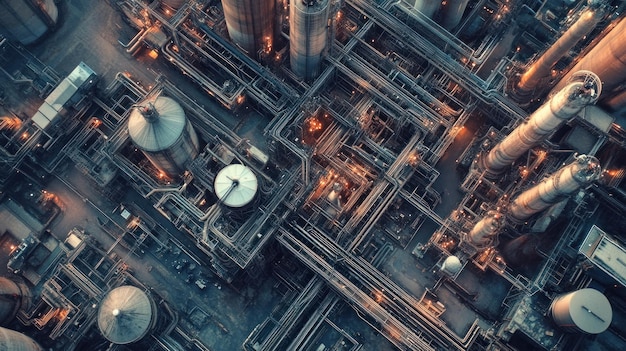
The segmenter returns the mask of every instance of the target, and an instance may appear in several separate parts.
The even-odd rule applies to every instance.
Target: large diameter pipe
[[[476,245],[484,245],[489,242],[490,238],[497,234],[497,233],[503,224],[503,218],[502,214],[496,211],[489,211],[483,219],[476,223],[468,235],[472,243]]]
[[[529,93],[535,90],[541,79],[549,75],[551,70],[554,65],[578,43],[578,41],[590,33],[604,16],[604,7],[591,5],[583,12],[575,23],[555,42],[545,52],[538,60],[534,62],[520,78],[518,85],[518,90],[522,93]]]
[[[582,71],[575,76],[574,80],[533,113],[526,122],[522,123],[490,151],[483,160],[483,165],[488,174],[497,174],[530,149],[544,140],[566,121],[576,116],[579,111],[585,106],[596,102],[601,92],[601,84],[599,78],[591,72]]]
[[[560,201],[565,197],[588,185],[599,177],[601,172],[601,168],[598,161],[595,157],[586,155],[579,155],[574,162],[562,168],[551,176],[545,179],[533,187],[525,191],[515,198],[509,206],[509,214],[514,219],[522,221]]]
[[[603,91],[610,92],[626,80],[626,18],[623,18],[611,31],[570,70],[570,72],[576,72],[580,70],[588,70],[596,73],[600,78],[603,83]],[[554,89],[557,90],[564,86],[573,73],[567,73]]]

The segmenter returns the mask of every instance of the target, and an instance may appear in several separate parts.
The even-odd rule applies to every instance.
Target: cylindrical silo
[[[251,56],[254,57],[259,50],[271,50],[273,43],[273,26],[275,19],[275,0],[222,0],[222,4],[228,32],[231,39],[234,43],[238,45]]]
[[[441,4],[441,0],[416,0],[415,5],[414,3],[414,8],[426,16],[430,18],[431,18],[438,9]]]
[[[44,351],[39,344],[29,337],[21,333],[8,329],[0,327],[0,350],[5,351]]]
[[[463,15],[468,4],[469,0],[447,0],[442,2],[442,10],[441,8],[442,17],[440,23],[441,26],[447,30],[450,31],[456,27],[461,21]]]
[[[533,187],[523,192],[514,199],[509,206],[509,213],[513,219],[520,220],[526,220],[534,214],[539,212],[562,200],[566,196],[572,194],[597,179],[601,172],[601,168],[597,159],[593,156],[579,155],[574,162],[564,167],[549,177],[545,179]]]
[[[34,0],[0,0],[0,34],[3,34],[10,39],[17,41],[25,45],[33,43],[46,33],[52,27],[56,25],[58,17],[58,10],[53,0],[36,1]]]
[[[4,277],[0,277],[0,325],[5,325],[14,318],[18,310],[23,306],[27,309],[27,305],[30,301],[30,291],[26,286]]]
[[[215,178],[214,185],[215,193],[221,203],[232,208],[242,208],[249,204],[255,199],[258,187],[258,181],[256,176],[249,167],[239,164],[231,164],[219,171]]]
[[[497,234],[498,230],[502,227],[504,220],[502,214],[496,211],[489,211],[480,221],[476,223],[468,235],[471,242],[475,245],[484,245],[488,243],[493,236]]]
[[[521,76],[517,88],[520,94],[528,94],[535,90],[541,79],[548,76],[553,66],[579,42],[580,40],[591,32],[604,16],[605,10],[604,6],[599,6],[604,3],[594,0],[589,0],[589,6],[580,16],[577,21],[568,28],[557,41],[552,44]]]
[[[547,138],[567,120],[575,117],[582,108],[597,101],[602,89],[600,80],[593,72],[582,71],[573,77],[573,81],[555,95],[532,114],[527,121],[518,126],[505,138],[500,142],[481,160],[482,164],[488,175],[497,175],[506,167],[530,149]]]
[[[563,78],[554,89],[559,89],[566,84],[567,79],[575,72],[582,70],[588,70],[596,73],[600,78],[603,83],[603,90],[606,96],[626,80],[626,18],[622,18],[621,21],[584,56],[579,61]]]
[[[118,287],[108,292],[101,302],[97,319],[98,328],[104,337],[111,342],[117,344],[127,344],[135,342],[143,338],[154,326],[156,322],[156,306],[152,298],[147,295],[144,291],[134,286],[127,285]]]
[[[290,19],[289,17],[290,29],[289,33],[290,39],[290,62],[293,72],[300,77],[309,80],[317,76],[319,72],[322,56],[327,44],[327,40],[329,9],[329,0],[293,0],[290,6]]]
[[[196,157],[199,151],[199,145],[198,138],[190,122],[186,117],[182,107],[175,101],[169,97],[160,96],[143,102],[131,112],[128,123],[128,129],[131,140],[140,149],[156,168],[170,176],[180,175],[185,169],[186,165]]]
[[[611,323],[612,319],[612,308],[606,296],[597,290],[590,288],[586,288],[559,296],[554,299],[550,307],[550,312],[555,323],[560,327],[567,331],[574,332],[580,332],[588,334],[597,334],[601,333],[607,329]]]

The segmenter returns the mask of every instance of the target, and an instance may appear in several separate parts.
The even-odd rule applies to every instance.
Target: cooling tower
[[[110,291],[102,300],[98,313],[97,321],[99,330],[106,339],[116,344],[127,344],[135,342],[143,338],[154,326],[156,322],[156,306],[154,302],[147,294],[137,287],[127,285],[118,287]]]
[[[39,344],[29,337],[21,333],[8,329],[0,327],[0,350],[5,351],[43,351]]]
[[[252,202],[256,195],[258,186],[258,182],[254,173],[246,166],[239,164],[231,164],[222,169],[215,177],[214,186],[215,194],[221,202],[227,206],[234,208],[241,208]]]
[[[271,49],[273,41],[273,27],[275,19],[275,0],[222,0],[222,4],[228,31],[230,37],[233,42],[238,45],[252,57],[256,57],[256,53],[262,49]]]
[[[52,27],[56,25],[58,17],[58,10],[53,0],[45,0],[41,1],[29,0],[0,0],[0,34],[4,34],[10,39],[17,41],[25,45],[32,43],[37,40],[42,36]]]
[[[196,157],[199,151],[199,144],[197,136],[190,122],[186,117],[182,108],[177,102],[170,98],[162,96],[157,97],[143,102],[131,112],[128,123],[128,129],[131,140],[140,149],[156,168],[170,176],[180,175],[185,169],[186,165]]]
[[[586,288],[562,295],[554,299],[550,307],[550,312],[555,323],[560,327],[567,331],[574,332],[580,332],[588,334],[597,334],[601,333],[607,329],[611,323],[612,319],[612,309],[610,303],[603,293],[591,288]]]
[[[4,325],[13,319],[20,308],[29,303],[30,295],[27,287],[4,277],[0,277],[0,325]]]
[[[290,16],[289,20],[290,26],[290,61],[291,67],[295,74],[307,80],[318,76],[323,53],[326,48],[329,10],[329,0],[293,0],[290,6]]]

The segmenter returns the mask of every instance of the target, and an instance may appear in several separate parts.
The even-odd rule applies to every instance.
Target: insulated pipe
[[[513,219],[522,221],[560,201],[565,197],[573,193],[586,186],[598,178],[601,172],[601,168],[598,161],[595,157],[586,155],[579,155],[574,162],[562,168],[551,176],[545,179],[533,187],[525,191],[516,197],[509,206],[509,213]]]
[[[590,33],[604,16],[605,11],[597,2],[590,1],[589,7],[583,12],[575,23],[569,27],[567,31],[563,33],[561,37],[549,47],[541,57],[531,65],[525,73],[521,77],[517,87],[520,93],[529,93],[536,89],[537,85],[541,79],[549,75],[552,68],[555,64],[577,44],[579,40]]]
[[[414,9],[420,12],[427,17],[432,18],[434,14],[439,8],[441,1],[439,0],[416,0],[415,4],[413,5]]]
[[[626,80],[626,18],[623,18],[611,31],[570,70],[570,72],[576,72],[580,70],[588,70],[597,74],[602,81],[604,92],[610,92]],[[567,73],[554,89],[556,90],[562,88],[567,80],[573,74]]]
[[[498,230],[502,227],[504,218],[503,218],[502,214],[496,211],[489,211],[483,219],[476,223],[468,235],[472,243],[476,245],[483,245],[488,243],[490,238],[497,234]]]
[[[601,92],[601,84],[599,79],[593,72],[581,71],[574,77],[572,82],[560,91],[532,114],[527,121],[521,124],[491,150],[483,160],[483,167],[487,173],[493,175],[497,174],[531,148],[545,139],[566,121],[576,116],[579,111],[585,106],[596,102]]]

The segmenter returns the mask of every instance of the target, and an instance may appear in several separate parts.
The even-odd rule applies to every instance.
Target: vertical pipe
[[[596,101],[601,91],[601,83],[598,77],[591,72],[583,71],[573,78],[574,80],[533,113],[526,122],[522,123],[488,153],[482,160],[483,167],[489,176],[499,174],[502,170],[531,148],[545,139],[566,121],[574,117],[583,107]]]
[[[560,59],[574,47],[579,40],[590,33],[604,16],[604,8],[598,5],[594,6],[592,2],[589,7],[583,12],[575,23],[569,27],[567,31],[563,33],[561,37],[549,47],[541,57],[531,65],[525,73],[521,76],[517,87],[519,93],[524,94],[530,93],[535,90],[541,79],[549,75],[552,68]]]
[[[579,155],[574,162],[562,168],[551,176],[545,179],[533,187],[523,192],[514,199],[509,206],[509,213],[513,219],[522,221],[560,201],[565,197],[577,191],[597,179],[601,172],[601,168],[597,159],[593,156]]]
[[[476,223],[468,235],[472,243],[476,245],[483,245],[488,243],[490,238],[497,234],[498,230],[502,227],[503,223],[503,218],[502,214],[496,211],[489,211],[480,221]]]

